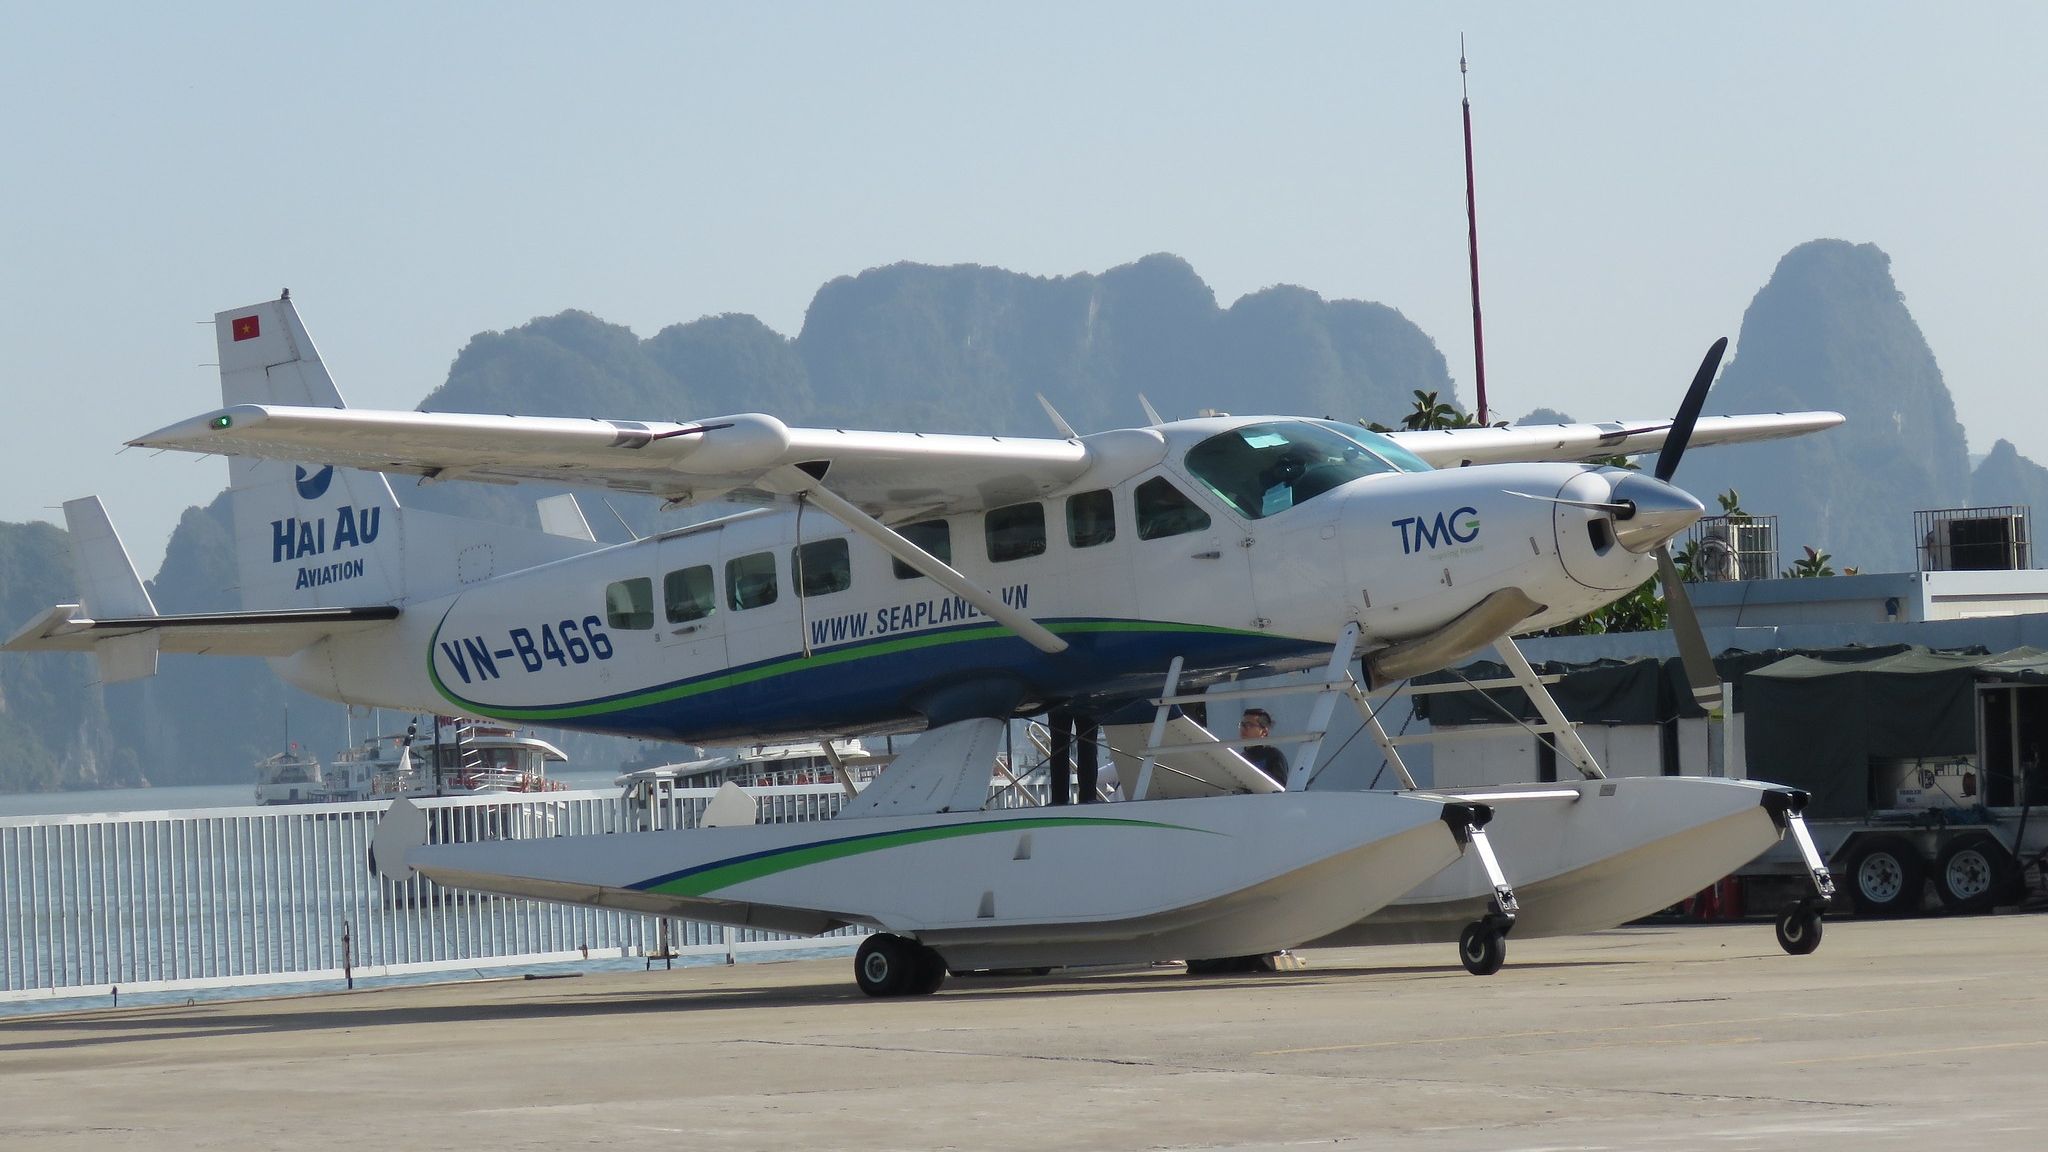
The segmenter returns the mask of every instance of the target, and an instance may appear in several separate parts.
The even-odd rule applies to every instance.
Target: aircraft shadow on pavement
[[[399,988],[274,1000],[141,1008],[12,1020],[0,1032],[0,1055],[223,1036],[477,1022],[641,1016],[682,1012],[817,1007],[868,1002],[849,982],[838,977],[816,983],[794,986],[673,989],[659,986],[585,993],[569,988],[553,996],[512,1000],[480,999],[498,988],[498,981],[474,984],[478,997],[466,998],[463,985],[443,986],[446,1001],[432,1004],[378,1002],[383,994],[417,991]],[[951,978],[938,996],[876,1002],[882,1004],[941,1006],[951,999],[1006,1000],[1049,997],[1157,995],[1191,992],[1226,995],[1231,991],[1321,985],[1362,978],[1474,980],[1455,964],[1438,967],[1345,965],[1320,966],[1301,972],[1189,976],[1173,968],[1075,973],[1065,976],[968,975]],[[1509,971],[1553,971],[1606,965],[1611,961],[1563,961],[1516,964]]]

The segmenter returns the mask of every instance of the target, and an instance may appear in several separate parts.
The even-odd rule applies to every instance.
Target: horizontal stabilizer
[[[123,617],[100,619],[83,615],[79,605],[57,605],[15,634],[0,649],[15,651],[97,651],[106,641],[141,636],[152,636],[158,650],[169,653],[262,656],[288,656],[329,636],[383,626],[400,615],[399,607],[388,605],[348,608],[327,608]],[[135,651],[138,640],[123,651]]]

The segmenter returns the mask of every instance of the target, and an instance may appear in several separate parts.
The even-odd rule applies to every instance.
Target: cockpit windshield
[[[1186,454],[1187,470],[1247,519],[1261,519],[1304,503],[1351,480],[1378,473],[1428,470],[1428,466],[1390,441],[1363,429],[1316,421],[1278,421],[1249,425],[1205,439]]]
[[[1360,444],[1392,465],[1397,470],[1405,472],[1424,472],[1433,470],[1433,466],[1409,450],[1402,447],[1389,437],[1356,424],[1349,424],[1328,420],[1311,420],[1313,424],[1336,432]]]

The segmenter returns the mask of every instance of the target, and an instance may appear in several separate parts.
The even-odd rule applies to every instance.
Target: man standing
[[[1287,782],[1289,767],[1285,756],[1277,748],[1262,744],[1252,744],[1241,749],[1243,757],[1284,788]],[[1248,740],[1263,739],[1270,736],[1272,720],[1270,713],[1261,708],[1247,708],[1243,714],[1240,725],[1240,738]]]

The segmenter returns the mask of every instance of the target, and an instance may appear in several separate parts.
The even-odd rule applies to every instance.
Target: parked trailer
[[[1932,907],[1975,913],[2022,899],[2026,882],[2042,883],[2041,860],[2048,847],[2048,654],[2029,648],[2001,653],[1933,652],[1900,646],[1791,655],[1772,653],[1723,654],[1723,674],[1737,678],[1730,711],[1704,720],[1672,717],[1669,669],[1653,661],[1562,670],[1556,692],[1584,739],[1612,774],[1696,774],[1767,780],[1809,793],[1805,819],[1821,858],[1840,882],[1834,909],[1870,915],[1907,915]],[[1483,700],[1471,692],[1433,699],[1426,719],[1449,739],[1435,753],[1437,788],[1558,777],[1558,765],[1518,700]],[[1777,911],[1807,895],[1805,867],[1791,845],[1784,842],[1738,872],[1700,903],[1708,916]],[[1482,668],[1463,670],[1462,680],[1484,676]]]
[[[1934,906],[1956,913],[1981,913],[2024,898],[2030,871],[2039,884],[2042,858],[2048,851],[2048,812],[2028,808],[1984,807],[1938,812],[1898,809],[1876,811],[1864,820],[1808,820],[1809,831],[1852,910],[1861,915],[1886,916],[1912,915]],[[1743,884],[1743,906],[1753,912],[1773,907],[1775,888],[1803,882],[1804,870],[1797,853],[1780,844],[1735,874]]]

